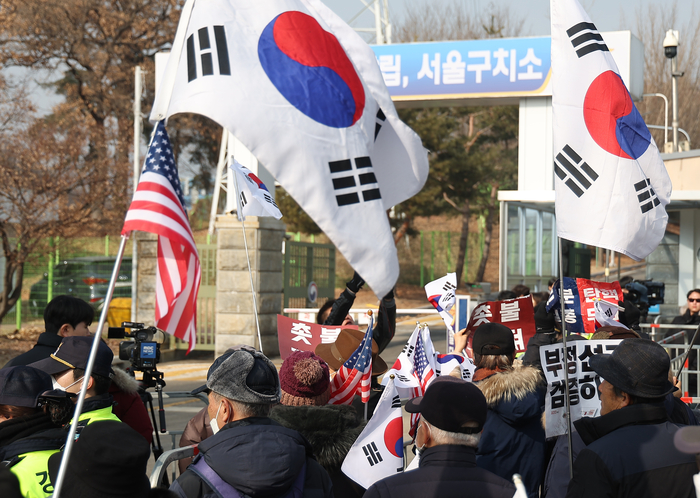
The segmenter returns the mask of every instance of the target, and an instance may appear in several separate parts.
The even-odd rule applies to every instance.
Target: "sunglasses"
[[[700,298],[688,298],[688,302],[699,303],[700,303]]]

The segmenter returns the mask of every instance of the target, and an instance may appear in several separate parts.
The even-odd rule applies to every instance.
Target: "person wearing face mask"
[[[259,351],[239,350],[233,352],[212,374],[205,385],[210,389],[208,411],[213,435],[198,445],[199,453],[187,470],[169,488],[182,498],[213,498],[219,496],[333,497],[330,476],[314,458],[311,446],[299,432],[282,426],[269,418],[272,406],[280,402],[281,395],[280,382],[275,365]]]
[[[55,385],[69,393],[79,393],[83,383],[87,382],[88,386],[82,412],[79,416],[78,430],[94,422],[105,420],[121,421],[112,411],[113,398],[109,393],[113,372],[111,368],[113,354],[109,347],[103,342],[99,342],[91,376],[87,380],[84,376],[93,341],[92,337],[67,337],[61,343],[54,353],[45,359],[30,365],[53,376]]]
[[[32,498],[44,498],[54,492],[46,472],[49,457],[60,449],[65,442],[66,433],[57,426],[41,401],[42,394],[51,391],[52,385],[51,377],[43,371],[27,366],[17,366],[0,369],[0,459],[18,479],[22,496]]]
[[[415,443],[420,455],[419,467],[381,480],[372,485],[365,494],[363,498],[406,498],[436,496],[443,498],[472,497],[512,498],[516,490],[512,483],[476,465],[476,450],[487,416],[487,406],[485,397],[476,385],[448,376],[442,376],[432,382],[423,396],[410,400],[405,407],[409,413],[421,413],[415,437]]]

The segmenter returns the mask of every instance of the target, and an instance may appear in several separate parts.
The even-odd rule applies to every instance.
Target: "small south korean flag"
[[[237,214],[239,221],[244,221],[246,216],[270,216],[280,220],[282,215],[272,196],[263,182],[247,168],[234,159],[231,166],[232,174],[236,175],[236,182],[238,194],[237,199]]]
[[[403,455],[403,426],[401,402],[392,377],[382,394],[373,415],[349,451],[341,467],[342,472],[363,487],[368,488],[377,481],[403,471],[404,466]]]
[[[553,147],[556,198],[555,205],[558,236],[568,240],[613,250],[627,255],[636,260],[644,259],[656,248],[664,235],[668,218],[665,207],[671,199],[671,182],[656,145],[623,80],[606,42],[577,0],[551,0]]]

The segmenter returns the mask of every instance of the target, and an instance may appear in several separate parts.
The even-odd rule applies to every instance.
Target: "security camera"
[[[678,37],[678,32],[674,30],[668,30],[664,39],[663,44],[665,56],[670,59],[676,58],[677,53],[677,49],[679,44]]]

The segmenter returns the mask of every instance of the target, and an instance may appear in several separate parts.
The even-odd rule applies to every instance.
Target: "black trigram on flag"
[[[373,170],[370,157],[359,157],[352,160],[348,159],[330,162],[329,165],[334,189],[336,192],[336,198],[338,206],[342,206],[359,203],[361,193],[362,201],[366,202],[381,199],[380,191]]]
[[[579,58],[596,51],[609,51],[609,50],[602,37],[593,23],[586,22],[582,22],[573,26],[567,30],[567,34]]]
[[[371,441],[371,443],[364,446],[362,448],[371,467],[377,464],[383,460],[379,452],[375,443]]]
[[[381,108],[379,108],[376,117],[374,140],[376,141],[377,137],[382,126],[386,120],[386,117]]]
[[[392,408],[399,408],[401,407],[401,403],[400,398],[398,395],[395,395],[392,399],[391,409]]]
[[[214,75],[213,49],[210,38],[210,31],[208,27],[204,27],[199,29],[197,33],[199,61],[201,65],[201,76]],[[219,75],[231,75],[228,50],[224,26],[213,26],[214,42],[218,65],[218,69]],[[197,68],[198,64],[195,46],[195,35],[193,34],[187,38],[187,55],[188,83],[199,77]]]
[[[588,190],[594,181],[598,179],[598,174],[567,144],[560,153],[555,157],[554,166],[555,173],[565,184],[569,188],[579,197],[583,195],[584,191]]]
[[[651,186],[650,180],[648,178],[639,182],[634,185],[640,205],[642,213],[645,213],[649,211],[660,204],[660,202]]]

